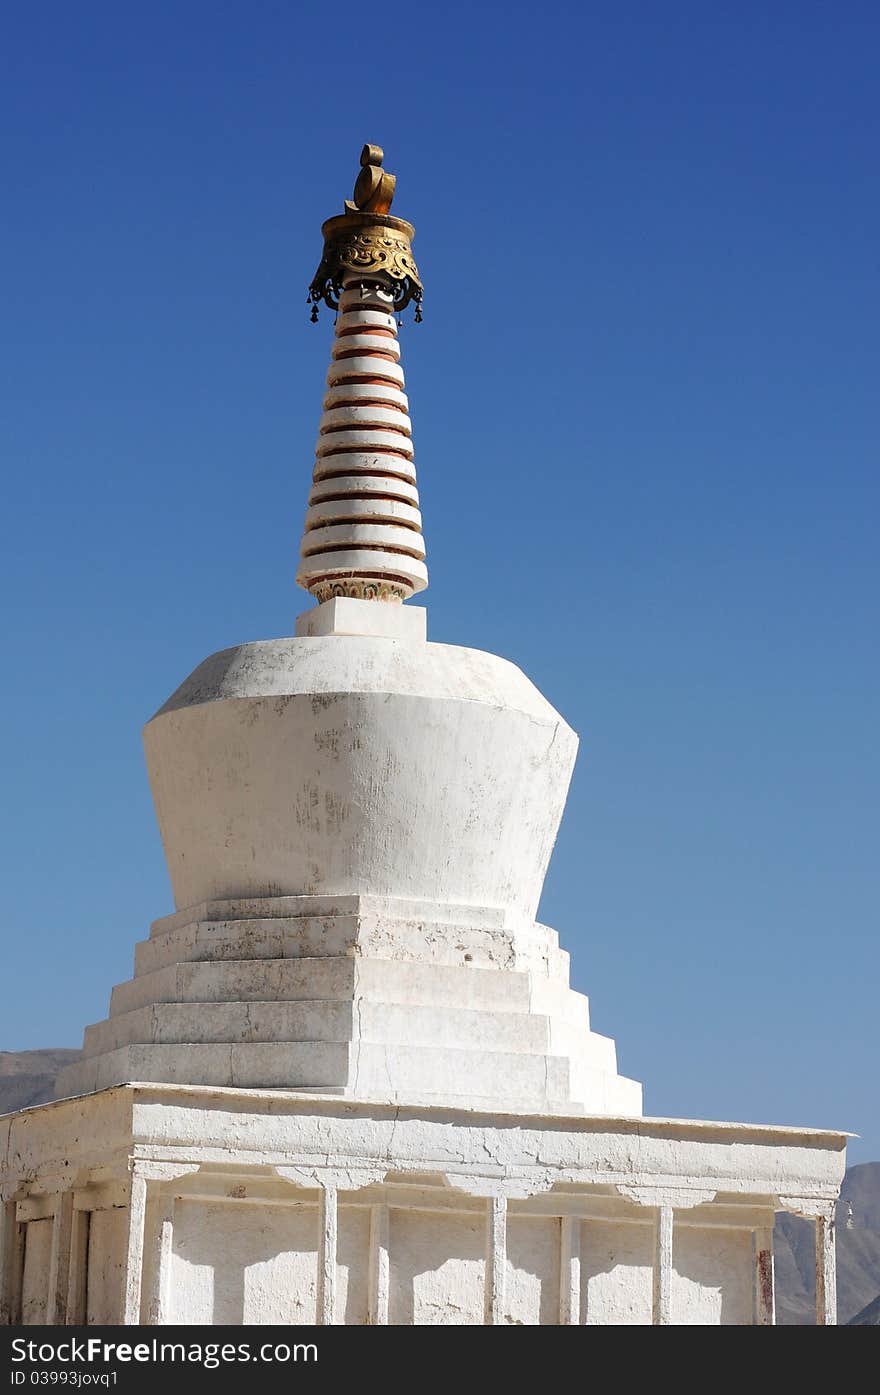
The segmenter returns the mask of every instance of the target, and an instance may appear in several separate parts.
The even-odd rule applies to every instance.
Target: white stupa
[[[422,297],[409,224],[389,213],[394,186],[377,146],[365,146],[353,202],[324,226],[325,254],[309,295],[339,310],[297,579],[319,602],[298,618],[295,637],[239,645],[203,661],[145,727],[148,768],[176,906],[136,949],[134,978],[113,989],[108,1019],[86,1030],[83,1057],[60,1076],[57,1102],[0,1119],[3,1313],[6,1321],[65,1323],[772,1323],[772,1224],[780,1208],[817,1219],[818,1320],[834,1321],[833,1209],[844,1167],[845,1135],[809,1130],[643,1118],[640,1085],[618,1074],[614,1042],[591,1031],[587,999],[569,988],[567,954],[535,916],[572,773],[578,738],[516,666],[487,652],[427,642],[425,610],[408,602],[428,581],[396,315]]]

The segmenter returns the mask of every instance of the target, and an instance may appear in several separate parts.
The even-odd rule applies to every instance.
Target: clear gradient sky
[[[518,662],[582,736],[581,752],[541,911],[572,952],[574,985],[590,995],[595,1029],[617,1037],[621,1070],[645,1081],[648,1113],[841,1127],[864,1135],[851,1159],[878,1158],[878,398],[880,198],[877,82],[880,12],[874,0],[815,0],[401,5],[48,0],[5,9],[2,65],[2,418],[2,945],[0,1049],[79,1044],[83,1024],[105,1017],[111,984],[131,976],[133,944],[172,904],[142,760],[140,726],[206,654],[239,641],[288,634],[307,599],[293,580],[333,317],[311,326],[304,295],[320,254],[320,225],[349,195],[363,141],[383,144],[426,284],[425,323],[402,330],[431,572],[430,637],[492,650]]]

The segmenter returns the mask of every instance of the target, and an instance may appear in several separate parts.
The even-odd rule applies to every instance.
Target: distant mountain
[[[855,1165],[846,1171],[837,1214],[837,1262],[839,1322],[852,1325],[880,1325],[880,1161]],[[777,1321],[784,1325],[811,1324],[815,1322],[815,1262],[814,1229],[812,1223],[784,1213],[777,1218],[774,1235],[777,1293]],[[55,1079],[60,1069],[81,1054],[75,1050],[59,1048],[26,1052],[0,1052],[0,1115],[50,1100]]]
[[[62,1048],[20,1052],[0,1052],[0,1115],[44,1102],[51,1098],[55,1080],[62,1067],[79,1057],[80,1051]]]
[[[851,1318],[848,1325],[876,1325],[880,1326],[880,1293],[876,1298],[859,1313],[855,1317]]]

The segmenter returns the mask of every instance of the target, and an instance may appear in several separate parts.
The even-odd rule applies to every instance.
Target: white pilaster
[[[837,1325],[836,1248],[833,1209],[829,1209],[829,1214],[817,1216],[815,1220],[816,1244],[816,1321],[818,1325]]]
[[[22,1227],[17,1219],[17,1202],[12,1199],[5,1202],[0,1210],[0,1325],[16,1325],[20,1319],[21,1293],[23,1254],[23,1240]]]
[[[173,1251],[173,1239],[175,1196],[170,1192],[161,1198],[161,1208],[155,1233],[156,1257],[153,1273],[153,1289],[148,1303],[149,1322],[153,1325],[166,1325],[169,1321],[171,1290],[171,1267]]]
[[[317,1325],[333,1325],[336,1320],[336,1273],[338,1226],[338,1193],[335,1185],[324,1185],[320,1189],[316,1319]]]
[[[135,1163],[132,1169],[125,1265],[123,1277],[123,1325],[140,1325],[140,1314],[144,1243],[144,1232],[147,1184],[146,1178]]]
[[[489,1198],[487,1205],[487,1237],[485,1261],[485,1324],[498,1326],[504,1322],[506,1303],[507,1239],[506,1233],[507,1215],[507,1197],[496,1195]]]
[[[669,1325],[671,1321],[671,1296],[673,1245],[673,1221],[674,1213],[671,1205],[665,1204],[657,1207],[654,1258],[653,1325]]]
[[[48,1285],[47,1313],[46,1321],[49,1326],[67,1325],[69,1319],[67,1315],[73,1209],[73,1191],[69,1189],[59,1194],[53,1219]]]
[[[390,1267],[389,1258],[389,1214],[387,1205],[380,1204],[371,1207],[370,1228],[369,1298],[369,1324],[374,1325],[387,1325],[389,1316]]]
[[[576,1217],[563,1217],[561,1219],[560,1250],[560,1325],[580,1325],[581,1292],[581,1220]]]
[[[772,1226],[757,1228],[754,1232],[754,1305],[756,1325],[775,1325],[775,1282]]]
[[[87,1210],[74,1208],[71,1223],[70,1255],[68,1271],[67,1324],[73,1326],[81,1326],[86,1324],[88,1303],[88,1254],[89,1230],[91,1213]]]

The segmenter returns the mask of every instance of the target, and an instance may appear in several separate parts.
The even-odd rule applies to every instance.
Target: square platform
[[[779,1127],[648,1118],[570,1117],[370,1103],[288,1091],[130,1084],[25,1110],[0,1119],[2,1209],[2,1321],[29,1324],[528,1324],[768,1324],[774,1321],[772,1237],[775,1212],[783,1210],[814,1218],[817,1232],[817,1322],[835,1322],[833,1209],[844,1171],[846,1134]]]

